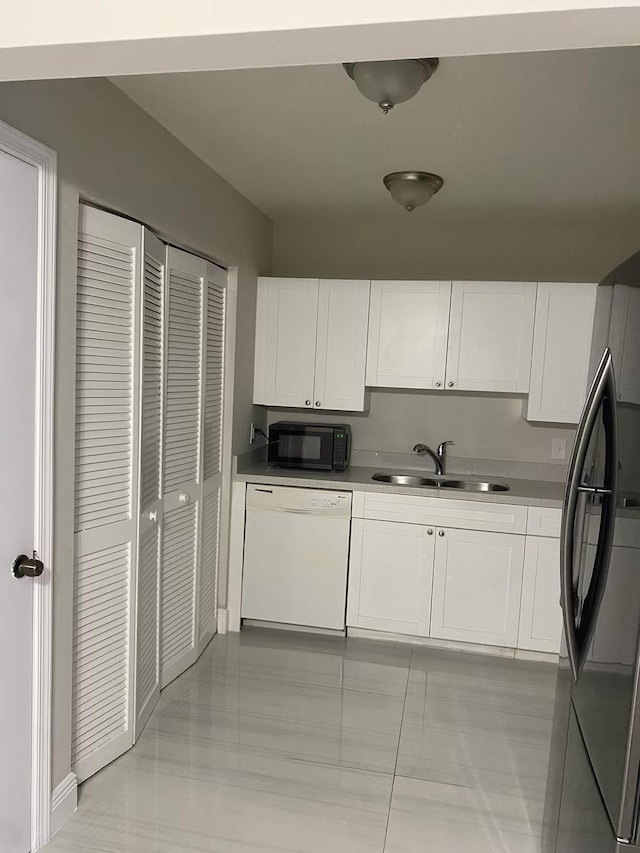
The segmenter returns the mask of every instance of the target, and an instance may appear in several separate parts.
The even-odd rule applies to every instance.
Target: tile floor
[[[386,643],[249,629],[241,634],[215,638],[198,663],[165,690],[137,746],[81,787],[79,811],[46,849],[47,853],[377,853],[535,853],[539,851],[556,677],[555,666]]]

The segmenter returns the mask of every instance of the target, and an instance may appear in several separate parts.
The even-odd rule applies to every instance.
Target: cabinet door
[[[527,419],[536,421],[578,423],[585,399],[589,374],[589,362],[597,285],[582,284],[540,283],[537,289],[536,306]]]
[[[562,629],[562,615],[559,602],[560,596],[560,544],[559,539],[544,537],[526,537],[523,580],[517,648],[529,650],[559,653]]]
[[[202,487],[200,470],[201,450],[202,324],[206,261],[169,246],[167,261],[167,294],[165,309],[167,337],[165,383],[165,405],[163,463],[163,491],[164,513],[161,572],[161,687],[165,686],[195,661],[197,656],[196,619],[196,584],[198,560],[198,529]]]
[[[511,647],[515,647],[517,641],[524,554],[524,537],[519,535],[438,528],[436,537],[431,624],[431,636],[443,639]]]
[[[432,389],[444,387],[451,291],[451,282],[423,281],[373,281],[371,287],[370,324],[369,328],[366,384],[370,386]]]
[[[529,282],[454,282],[452,292],[445,386],[449,389],[514,393],[527,393],[529,382],[535,307],[536,284]]]
[[[295,279],[261,278],[258,282],[258,295],[256,325],[256,342],[254,384],[254,403],[288,407],[311,407],[314,400],[317,319],[318,307],[318,279]]]
[[[352,627],[423,636],[429,636],[435,530],[418,525],[353,519],[351,541],[347,617],[347,624]]]
[[[370,282],[350,280],[320,280],[318,294],[318,315],[315,366],[314,408],[360,411],[365,409],[365,376]]]
[[[138,551],[136,681],[136,715],[135,738],[137,740],[159,697],[159,681],[160,659],[159,633],[160,553],[162,517],[162,437],[163,389],[164,305],[166,248],[157,237],[145,230],[144,239],[144,265],[142,285],[141,385],[140,472],[140,521]]]

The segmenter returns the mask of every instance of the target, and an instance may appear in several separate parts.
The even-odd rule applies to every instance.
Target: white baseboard
[[[217,632],[222,635],[227,634],[229,629],[229,612],[228,608],[218,608],[217,617]]]
[[[52,792],[51,805],[51,816],[50,833],[52,838],[57,833],[76,810],[78,798],[78,786],[76,774],[71,771]]]

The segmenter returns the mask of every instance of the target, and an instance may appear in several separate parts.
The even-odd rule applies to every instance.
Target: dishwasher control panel
[[[350,503],[350,495],[335,493],[315,493],[311,492],[305,494],[303,502],[303,508],[307,510],[337,509],[348,508]]]

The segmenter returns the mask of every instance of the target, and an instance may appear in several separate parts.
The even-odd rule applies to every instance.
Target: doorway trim
[[[51,729],[52,707],[52,609],[54,405],[56,241],[56,196],[57,186],[56,153],[51,149],[0,121],[0,149],[38,169],[37,275],[36,370],[35,405],[36,425],[34,500],[34,549],[45,565],[44,575],[33,580],[33,614],[31,811],[31,848],[35,851],[49,840],[51,817]]]

